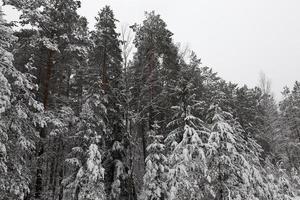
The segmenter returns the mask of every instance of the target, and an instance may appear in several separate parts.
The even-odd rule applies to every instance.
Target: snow
[[[87,161],[87,168],[91,175],[90,177],[91,177],[93,181],[96,181],[102,178],[103,177],[104,169],[101,168],[101,157],[100,153],[96,144],[91,144],[89,148],[89,157]]]
[[[10,90],[10,86],[7,79],[6,79],[4,75],[0,72],[0,114],[4,112],[5,112],[6,108],[9,107],[10,103],[10,97],[11,93]]]

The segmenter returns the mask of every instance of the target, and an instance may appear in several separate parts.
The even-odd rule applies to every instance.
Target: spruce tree
[[[285,88],[283,92],[284,98],[280,103],[280,113],[281,127],[283,134],[278,134],[278,149],[281,156],[285,161],[288,170],[298,169],[300,161],[299,150],[298,146],[300,141],[300,122],[299,118],[300,114],[300,82],[296,81],[292,90]]]
[[[125,130],[124,121],[124,103],[125,97],[123,93],[124,85],[123,87],[122,62],[122,58],[120,46],[119,33],[116,32],[116,20],[113,12],[109,6],[105,6],[98,14],[96,18],[97,21],[95,26],[96,30],[91,35],[93,43],[91,54],[91,65],[90,70],[94,72],[96,78],[100,78],[101,82],[101,87],[104,93],[106,100],[105,105],[107,109],[107,131],[105,141],[106,139],[106,147],[108,151],[104,161],[106,170],[105,174],[106,190],[111,199],[130,198],[131,194],[130,187],[127,183],[129,177],[127,173],[128,169],[127,158],[125,154],[127,150],[128,140]]]
[[[103,145],[104,137],[106,132],[105,119],[105,115],[106,111],[105,107],[102,103],[103,101],[97,91],[89,95],[91,96],[84,102],[80,115],[75,122],[76,127],[74,131],[76,136],[69,135],[73,142],[71,152],[66,156],[68,157],[66,161],[71,168],[67,171],[67,175],[63,181],[63,184],[66,188],[64,195],[64,197],[68,199],[89,200],[97,199],[98,200],[102,200],[106,199],[106,196],[104,184],[104,168],[102,164],[104,151]]]
[[[224,111],[217,105],[213,105],[211,109],[213,113],[211,128],[211,133],[207,144],[212,147],[208,152],[208,174],[210,178],[210,184],[211,194],[214,199],[272,199],[280,197],[283,199],[290,199],[290,194],[286,191],[280,191],[280,184],[273,183],[266,174],[272,175],[275,172],[262,167],[260,161],[260,156],[261,148],[252,137],[244,138],[244,131],[240,124],[234,119],[230,113]],[[272,163],[267,166],[272,167]],[[271,184],[275,187],[270,188]]]
[[[176,104],[172,106],[173,112],[173,117],[167,126],[170,131],[166,139],[167,144],[171,151],[168,156],[169,170],[167,179],[168,191],[168,199],[202,199],[206,189],[205,186],[207,182],[207,172],[206,153],[208,146],[206,145],[209,135],[209,131],[204,122],[196,114],[201,110],[202,106],[201,101],[195,99],[195,86],[191,76],[196,69],[190,65],[180,71],[180,77],[174,90],[178,99]]]
[[[148,155],[146,159],[146,171],[144,176],[143,185],[142,191],[139,199],[144,200],[155,200],[162,199],[166,198],[166,173],[168,168],[167,165],[167,159],[165,155],[164,156],[165,150],[165,146],[162,142],[163,136],[158,133],[160,126],[155,122],[153,126],[153,130],[148,134],[152,141],[147,148]]]
[[[208,136],[208,132],[204,125],[203,121],[191,114],[191,108],[189,105],[186,109],[185,113],[181,113],[181,117],[171,122],[168,126],[175,125],[174,130],[170,132],[166,140],[171,148],[171,152],[168,156],[168,160],[170,167],[167,178],[168,190],[168,199],[202,199],[205,191],[204,185],[207,181],[207,168],[205,151],[208,147],[205,142]]]
[[[232,116],[228,113],[221,110],[218,106],[212,108],[214,113],[212,119],[212,130],[211,134],[209,138],[209,143],[212,147],[210,151],[208,152],[209,156],[209,175],[212,183],[211,187],[213,198],[220,199],[224,200],[229,198],[238,199],[245,199],[254,198],[253,196],[248,197],[249,194],[247,190],[251,183],[248,179],[249,178],[251,165],[246,159],[244,153],[240,151],[240,145],[246,145],[242,139],[240,133],[236,132],[232,126],[227,122],[232,120]],[[249,184],[245,190],[244,184]]]
[[[24,199],[31,191],[30,185],[32,177],[30,168],[31,166],[31,159],[35,150],[38,132],[36,128],[45,126],[44,118],[42,114],[43,108],[41,104],[35,100],[34,92],[37,88],[33,82],[34,78],[29,72],[33,69],[30,62],[25,65],[27,72],[22,73],[15,68],[13,64],[13,56],[10,50],[15,39],[9,26],[3,18],[3,14],[0,8],[0,83],[0,148],[0,187],[1,199]]]

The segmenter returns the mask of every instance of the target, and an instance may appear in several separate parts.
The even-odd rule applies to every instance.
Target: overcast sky
[[[121,24],[126,24],[141,23],[144,18],[144,11],[149,11],[154,10],[161,15],[166,22],[169,28],[174,34],[174,41],[187,45],[196,52],[201,59],[203,64],[213,68],[224,79],[230,81],[251,86],[257,85],[259,74],[262,70],[272,81],[272,87],[277,99],[280,99],[282,89],[285,85],[292,86],[295,80],[300,80],[300,0],[184,0],[83,0],[80,14],[86,16],[92,28],[95,21],[94,18],[99,10],[105,5],[110,5],[114,11]],[[8,21],[15,18],[16,14],[10,9],[5,8]]]

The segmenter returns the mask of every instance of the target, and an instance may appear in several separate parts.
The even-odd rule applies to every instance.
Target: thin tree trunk
[[[64,173],[64,169],[62,165],[61,168],[59,172],[59,182],[60,186],[59,195],[58,199],[61,200],[63,199],[64,188],[62,184]]]
[[[55,161],[54,176],[53,182],[52,185],[52,199],[55,200],[56,189],[57,181],[58,176],[57,178],[58,164],[59,166],[58,162],[58,158],[56,158]]]
[[[145,125],[143,122],[141,122],[140,127],[140,129],[139,129],[141,133],[142,139],[142,146],[143,154],[144,162],[144,166],[146,166],[145,160],[146,160],[147,153],[146,152],[146,138],[145,127],[144,129]]]
[[[47,110],[48,110],[49,102],[50,81],[52,74],[53,60],[53,56],[54,52],[51,50],[49,50],[48,60],[47,64],[46,73],[46,78],[44,84],[45,88],[44,89],[44,96],[43,101],[44,109]]]
[[[104,44],[103,56],[102,71],[102,79],[103,83],[101,84],[103,84],[102,89],[103,89],[105,93],[107,93],[108,87],[108,81],[107,66],[107,60],[106,56],[107,58],[106,52],[107,54],[106,50],[107,46],[106,48],[106,41],[105,39]]]
[[[79,200],[80,186],[76,186],[74,197],[74,200]]]

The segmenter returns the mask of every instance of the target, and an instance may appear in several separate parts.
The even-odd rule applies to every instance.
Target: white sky
[[[252,87],[257,85],[259,73],[262,70],[272,81],[272,88],[277,98],[280,99],[280,93],[285,85],[292,86],[295,80],[300,80],[300,0],[294,0],[184,0],[82,0],[82,7],[79,14],[86,16],[92,28],[95,21],[94,18],[99,10],[105,5],[110,5],[114,11],[116,18],[120,20],[120,24],[126,24],[141,23],[144,18],[144,11],[149,11],[154,10],[161,15],[166,22],[169,28],[174,34],[174,41],[187,45],[202,59],[203,64],[213,68],[220,76],[226,80],[235,82],[241,84],[246,84]],[[11,9],[5,8],[6,16],[8,20],[15,19],[17,15]]]

